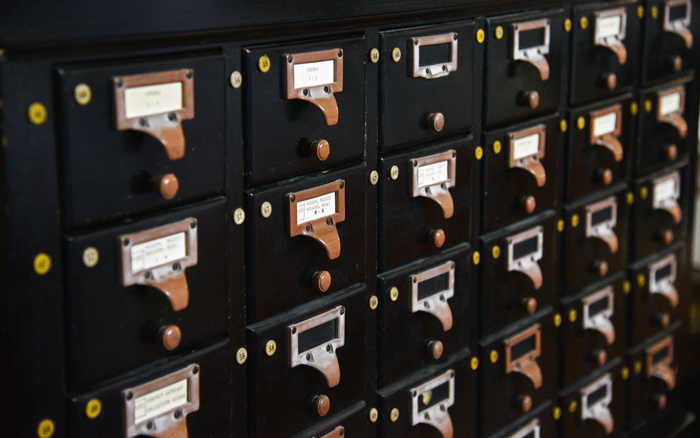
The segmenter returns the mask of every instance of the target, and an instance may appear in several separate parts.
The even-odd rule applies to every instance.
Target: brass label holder
[[[545,56],[550,52],[550,46],[551,24],[549,19],[541,19],[527,22],[516,23],[512,24],[513,36],[512,56],[514,60],[527,62],[534,66],[539,72],[541,80],[545,81],[549,79],[550,71],[549,65]],[[538,29],[544,29],[544,39],[541,45],[520,49],[520,33]]]
[[[602,146],[611,152],[616,163],[622,161],[624,154],[622,145],[618,138],[622,133],[622,105],[618,104],[611,107],[591,112],[589,116],[590,120],[590,144]],[[613,124],[611,122],[614,117]]]
[[[411,425],[415,426],[422,423],[429,425],[437,429],[441,434],[443,438],[453,438],[454,434],[452,422],[449,413],[448,408],[454,405],[455,389],[455,372],[448,369],[445,373],[417,387],[411,389],[412,409]],[[433,390],[445,384],[448,384],[449,392],[448,397],[438,402],[431,400]],[[432,403],[429,407],[421,409],[421,403],[427,406],[428,402]]]
[[[287,195],[289,210],[288,224],[290,237],[301,235],[313,238],[324,246],[330,260],[340,257],[341,245],[336,225],[345,220],[345,183],[342,179],[332,183]]]
[[[439,204],[443,211],[444,218],[449,218],[453,216],[454,210],[454,202],[449,190],[456,185],[456,150],[450,150],[445,152],[429,156],[409,160],[409,164],[412,170],[412,184],[411,189],[413,198],[421,196],[432,200]]]
[[[615,54],[620,65],[624,65],[627,60],[627,51],[622,41],[626,40],[627,11],[625,7],[601,11],[595,11],[595,18],[594,45],[604,47],[611,50]],[[615,27],[612,32],[610,31],[611,23]]]
[[[444,331],[448,331],[452,328],[453,322],[453,317],[450,306],[447,300],[454,296],[455,273],[455,265],[453,261],[448,261],[443,264],[417,274],[410,276],[412,292],[411,301],[411,312],[414,313],[421,311],[434,315],[441,322]],[[448,274],[447,289],[439,291],[432,295],[420,298],[419,293],[419,286],[423,282],[445,274]]]
[[[653,180],[653,209],[658,210],[664,210],[670,214],[675,224],[679,224],[682,219],[682,211],[678,202],[680,198],[681,187],[680,173],[676,171]]]
[[[316,106],[321,111],[328,126],[332,126],[338,123],[339,115],[339,109],[333,93],[343,92],[343,49],[333,49],[306,53],[288,54],[284,56],[286,67],[286,92],[284,96],[287,100],[298,99],[305,100]],[[333,62],[332,71],[328,71],[329,64],[325,62]],[[327,73],[332,74],[332,78],[327,77]]]
[[[607,287],[586,297],[581,300],[583,311],[583,326],[584,330],[589,329],[600,332],[605,338],[608,345],[612,345],[616,337],[616,332],[610,318],[614,315],[614,291],[612,285]],[[607,300],[607,307],[603,310],[592,315],[590,308],[593,303],[597,303],[604,299]]]
[[[527,275],[532,281],[535,290],[540,289],[543,283],[543,277],[541,269],[538,263],[543,257],[543,250],[544,230],[542,226],[537,227],[507,238],[506,240],[508,247],[508,272],[517,271]],[[517,245],[536,238],[537,244],[535,251],[521,256],[517,255],[515,250]]]
[[[682,38],[687,49],[691,49],[693,45],[693,35],[689,28],[691,23],[692,2],[689,0],[666,0],[664,8],[664,18],[663,29],[664,31],[676,34]],[[676,20],[671,21],[671,8],[685,6],[686,10],[685,16]]]
[[[457,71],[458,45],[457,34],[453,32],[445,34],[421,37],[415,37],[411,39],[413,49],[412,54],[412,77],[421,77],[427,79],[433,79],[449,75],[452,72]],[[420,59],[420,48],[425,46],[436,45],[440,44],[450,44],[450,56],[449,61],[437,64],[421,66]]]
[[[186,268],[197,265],[198,259],[197,228],[197,221],[193,218],[188,218],[175,223],[133,234],[119,236],[119,243],[121,250],[121,283],[125,288],[136,284],[149,286],[160,290],[169,300],[174,311],[185,309],[188,305],[189,299],[189,291],[185,273]]]
[[[152,136],[160,141],[166,152],[168,159],[173,160],[181,159],[185,153],[185,139],[181,123],[185,120],[194,119],[194,71],[187,69],[172,71],[129,76],[114,77],[113,82],[115,102],[116,129],[120,131],[131,130],[140,131]],[[168,97],[169,92],[164,88],[176,83],[180,84],[180,105],[169,106],[162,104]],[[130,97],[133,93],[135,103],[131,104]],[[174,88],[177,94],[178,87]],[[131,111],[132,104],[135,108]]]
[[[541,438],[541,428],[539,419],[536,418],[525,426],[506,438]]]
[[[345,430],[343,426],[337,426],[334,430],[325,435],[324,435],[319,438],[343,438],[345,434]]]
[[[686,138],[688,129],[687,123],[683,116],[685,107],[686,93],[685,88],[683,85],[657,92],[658,103],[657,116],[657,121],[661,123],[667,123],[677,129],[680,138]]]
[[[601,240],[607,244],[611,254],[615,254],[619,247],[618,240],[614,230],[617,223],[617,199],[613,196],[597,203],[586,206],[586,227],[585,238],[596,238]],[[593,224],[594,215],[599,212],[610,208],[610,218],[597,223]]]
[[[139,436],[147,436],[157,438],[187,438],[188,434],[186,422],[186,416],[200,409],[200,399],[199,384],[200,368],[198,364],[193,364],[184,369],[137,387],[124,390],[122,394],[125,405],[125,438],[133,438]],[[161,407],[165,401],[169,402],[166,407]]]
[[[668,336],[645,350],[646,358],[646,374],[649,378],[654,377],[658,378],[665,382],[668,390],[671,391],[676,387],[676,378],[677,370],[671,367],[673,360],[673,355],[674,343],[673,336]],[[668,349],[665,357],[658,361],[654,362],[654,356],[664,349]]]
[[[546,175],[545,170],[541,162],[545,155],[546,129],[544,123],[530,128],[508,134],[509,142],[509,167],[522,169],[532,174],[535,178],[538,187],[544,186],[546,182]]]
[[[677,260],[675,254],[670,254],[662,259],[649,265],[649,294],[658,294],[667,298],[672,308],[678,307],[679,296],[675,284],[677,277]],[[667,267],[670,267],[670,273],[666,276],[659,279],[657,276],[660,270]]]
[[[543,382],[541,370],[536,360],[541,354],[541,326],[539,323],[509,338],[504,341],[505,349],[505,358],[506,374],[513,372],[522,374],[532,381],[535,390],[540,388]],[[535,345],[534,349],[518,358],[514,359],[512,353],[512,349],[521,342],[535,336]]]
[[[340,380],[340,367],[336,354],[336,350],[345,344],[345,308],[340,305],[329,311],[295,324],[289,326],[287,330],[289,346],[288,364],[290,368],[301,366],[309,366],[321,372],[330,388],[337,386]],[[303,333],[314,328],[331,321],[335,321],[335,335],[332,339],[300,352],[299,343],[299,336]]]
[[[588,419],[595,421],[601,424],[605,430],[606,434],[610,434],[614,429],[614,421],[609,406],[611,404],[613,392],[612,377],[610,373],[606,374],[581,390],[581,419],[585,421]],[[599,390],[605,388],[605,394],[602,398],[589,404],[589,396]]]

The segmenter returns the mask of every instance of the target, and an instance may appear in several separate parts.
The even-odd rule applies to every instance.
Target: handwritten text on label
[[[186,243],[186,234],[185,232],[169,236],[135,245],[131,249],[132,268],[132,273],[136,273],[151,268],[182,259],[187,256]]]
[[[183,88],[181,82],[170,83],[130,88],[126,89],[124,94],[125,98],[125,110],[127,118],[143,117],[158,114],[179,110],[183,107]]]
[[[596,36],[599,38],[606,38],[620,35],[621,30],[622,16],[620,15],[613,15],[615,16],[597,18],[596,23]]]
[[[335,80],[334,75],[335,61],[331,60],[327,61],[299,64],[294,65],[294,85],[296,89],[303,88],[307,88],[321,85],[332,84]]]
[[[443,161],[436,163],[423,166],[418,168],[418,187],[420,188],[440,183],[449,180],[449,161]]]
[[[513,144],[514,151],[513,152],[513,159],[517,160],[537,154],[539,150],[540,140],[540,134],[535,134],[515,140]]]

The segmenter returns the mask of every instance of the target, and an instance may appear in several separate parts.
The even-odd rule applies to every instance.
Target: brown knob
[[[430,127],[436,131],[439,132],[443,129],[445,121],[445,119],[442,113],[438,112],[436,113],[430,114],[428,117],[428,122]]]
[[[321,139],[323,140],[318,140],[311,143],[310,148],[310,154],[314,157],[321,161],[325,161],[328,157],[330,153],[330,146],[327,140]]]
[[[607,354],[605,350],[601,349],[596,349],[591,352],[590,357],[593,362],[599,366],[603,366],[607,361]]]
[[[670,323],[670,315],[666,312],[657,312],[653,317],[654,322],[659,326],[659,327],[664,328],[668,327]]]
[[[315,412],[320,416],[326,416],[330,409],[330,402],[329,398],[325,395],[315,396],[312,402],[312,407]]]
[[[331,275],[328,271],[320,271],[316,272],[313,276],[312,283],[315,288],[321,292],[326,292],[330,288],[331,282]]]
[[[660,410],[662,410],[666,407],[667,403],[667,396],[664,394],[655,394],[653,397],[653,402],[656,407]]]
[[[528,413],[531,410],[532,406],[532,398],[528,395],[523,395],[525,396],[520,396],[518,399],[518,406],[520,410],[524,413]]]
[[[158,339],[161,344],[168,350],[173,350],[178,347],[181,340],[181,331],[178,326],[174,325],[170,325],[161,327],[158,332]]]
[[[529,195],[531,196],[523,196],[521,199],[521,207],[529,214],[533,212],[535,210],[536,206],[536,201],[534,197],[534,196]]]
[[[602,80],[605,87],[609,90],[613,90],[616,88],[617,82],[617,78],[615,74],[613,73],[608,73],[603,75]]]
[[[602,277],[606,276],[609,270],[609,266],[607,262],[608,261],[603,260],[602,261],[598,261],[594,263],[594,269],[597,275],[601,276]]]
[[[608,186],[612,182],[613,176],[612,171],[609,169],[599,169],[597,175],[598,179],[603,185]]]
[[[667,229],[661,232],[661,236],[662,240],[665,245],[668,245],[672,243],[674,239],[673,231],[669,229]]]
[[[521,304],[522,306],[526,311],[528,315],[530,315],[534,313],[537,309],[537,301],[535,298],[529,297],[530,298],[525,298],[521,300]]]
[[[676,144],[669,144],[671,145],[667,145],[664,149],[665,155],[668,160],[672,160],[676,158],[678,153]]]
[[[431,231],[429,238],[432,243],[438,248],[442,247],[444,243],[446,238],[445,233],[442,229],[438,229]]]
[[[167,174],[154,179],[154,191],[165,199],[169,200],[175,197],[179,189],[179,183],[177,177],[173,174]]]
[[[524,93],[522,97],[522,105],[526,106],[532,109],[534,109],[538,107],[540,101],[539,92],[532,90],[534,91],[529,91]]]
[[[442,355],[444,351],[444,347],[442,342],[440,341],[433,341],[428,344],[428,352],[429,356],[436,360],[439,359]]]
[[[682,69],[683,63],[682,57],[678,55],[674,56],[669,57],[669,65],[674,72],[678,72]]]

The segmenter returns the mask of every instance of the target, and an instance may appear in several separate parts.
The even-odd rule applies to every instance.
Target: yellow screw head
[[[640,374],[642,371],[642,362],[640,361],[636,361],[634,364],[634,373],[636,374]]]
[[[375,48],[373,48],[370,53],[370,59],[372,63],[377,63],[379,59],[380,55],[379,50]]]
[[[492,249],[492,255],[494,259],[498,259],[500,255],[501,251],[499,246],[494,246]]]
[[[579,116],[577,120],[577,127],[581,130],[583,130],[585,128],[586,122],[584,117],[583,116]]]
[[[648,100],[645,100],[644,107],[646,113],[650,113],[652,111],[653,105],[651,101],[651,100],[646,99]]]
[[[481,160],[483,156],[483,151],[482,147],[478,146],[475,150],[475,157],[477,160]]]
[[[502,26],[498,26],[495,31],[495,37],[500,40],[503,36],[504,32]]]
[[[576,321],[577,317],[577,312],[575,309],[571,309],[569,313],[569,319],[572,323]]]
[[[259,58],[258,63],[258,67],[261,72],[265,73],[269,71],[271,66],[271,62],[268,56],[264,55]]]
[[[390,412],[390,418],[391,422],[395,422],[398,420],[399,416],[399,411],[397,408],[393,408]]]
[[[562,133],[563,133],[567,132],[568,126],[566,120],[561,120],[560,123],[560,129]]]
[[[630,371],[628,367],[623,367],[621,370],[621,376],[623,380],[627,380],[629,377]]]
[[[569,412],[573,414],[576,410],[578,406],[576,401],[574,400],[572,401],[571,401],[568,408]]]
[[[624,281],[623,284],[623,291],[626,295],[627,294],[631,291],[631,283],[628,281]]]
[[[634,201],[634,195],[632,192],[628,192],[626,196],[626,200],[628,205],[633,205]]]
[[[269,218],[271,215],[272,211],[272,207],[271,203],[266,201],[261,206],[261,215],[265,218]]]
[[[498,356],[499,356],[497,351],[496,350],[492,350],[490,354],[490,359],[492,363],[496,363],[498,360]]]
[[[42,125],[46,120],[47,116],[47,112],[46,108],[42,103],[38,102],[33,102],[29,107],[28,111],[28,115],[30,122],[36,125]]]
[[[397,287],[392,287],[390,290],[390,300],[396,302],[399,296],[399,291]]]
[[[479,365],[479,361],[477,357],[473,357],[471,360],[471,369],[473,370],[477,370]]]
[[[566,32],[570,32],[572,28],[572,22],[571,20],[567,18],[564,23],[564,28]]]
[[[576,228],[578,226],[579,222],[579,217],[577,214],[573,214],[571,218],[571,224],[573,228]]]
[[[563,219],[559,219],[557,223],[557,228],[558,232],[562,233],[565,227],[565,222]]]
[[[76,86],[74,90],[74,97],[77,103],[81,105],[87,105],[91,101],[92,95],[91,88],[87,84],[81,83]]]
[[[390,168],[390,177],[393,181],[394,180],[398,179],[399,175],[399,167],[395,165]]]
[[[242,208],[238,208],[234,211],[233,216],[233,220],[236,225],[240,225],[244,222],[245,218],[245,212]]]
[[[39,253],[35,258],[33,264],[35,272],[40,275],[44,275],[50,271],[52,262],[51,263],[51,258],[48,254],[44,253]]]
[[[553,414],[552,414],[555,421],[559,420],[561,417],[561,410],[559,407],[555,407],[553,410]]]
[[[485,33],[482,28],[476,31],[476,39],[479,44],[483,43],[485,39]]]
[[[55,426],[52,420],[48,419],[43,419],[39,424],[37,430],[37,434],[39,438],[48,438],[52,437],[55,431]]]
[[[638,109],[638,104],[635,102],[633,102],[630,107],[630,111],[633,116],[636,116],[638,113],[639,107]]]
[[[585,30],[588,26],[588,18],[585,16],[583,16],[580,20],[580,24],[581,28]]]
[[[277,348],[276,343],[274,340],[269,340],[271,341],[268,341],[265,347],[265,351],[268,356],[273,356],[275,353]]]
[[[375,423],[378,419],[378,411],[376,408],[372,408],[369,413],[369,416],[370,422]]]
[[[558,313],[554,315],[554,323],[555,327],[559,327],[560,326],[562,322],[562,318],[560,314],[559,315]]]
[[[640,196],[643,200],[647,199],[648,195],[648,189],[646,186],[642,186],[640,189]]]
[[[495,154],[499,154],[501,150],[502,146],[501,142],[497,140],[497,141],[494,142],[493,146],[493,150]]]
[[[246,348],[241,348],[236,352],[236,357],[237,363],[242,365],[243,364],[247,361],[247,352]]]
[[[475,251],[473,254],[473,261],[474,265],[478,265],[480,261],[480,255],[478,251]]]
[[[375,310],[378,306],[378,298],[375,296],[371,296],[369,300],[369,307],[371,310]]]
[[[642,6],[638,6],[637,9],[637,15],[639,19],[642,19],[644,16],[644,7]]]
[[[87,403],[85,412],[87,417],[90,419],[95,419],[100,415],[102,407],[101,403],[99,399],[94,398]]]
[[[646,279],[644,274],[639,274],[637,277],[637,283],[639,286],[640,287],[644,287],[645,283],[646,283]]]
[[[370,179],[369,177],[370,182],[372,185],[376,185],[377,184],[379,179],[379,175],[377,171],[372,171],[370,174]]]
[[[401,58],[401,52],[400,48],[396,47],[392,50],[392,58],[394,62],[399,62]]]
[[[86,267],[91,268],[97,265],[99,261],[99,253],[97,249],[93,247],[89,247],[84,250],[82,258],[83,262]]]
[[[657,6],[652,6],[651,11],[651,18],[654,19],[658,18],[658,10]]]

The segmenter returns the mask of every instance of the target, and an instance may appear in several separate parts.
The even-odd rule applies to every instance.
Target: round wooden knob
[[[160,343],[168,350],[173,350],[177,348],[181,340],[181,331],[178,326],[174,325],[170,325],[161,327],[158,332],[158,338]]]
[[[609,270],[609,266],[607,262],[608,261],[601,260],[603,261],[599,261],[595,262],[594,267],[595,273],[601,277],[602,277],[606,276]]]
[[[524,92],[522,100],[522,104],[532,109],[534,109],[538,107],[540,101],[540,97],[538,92],[533,90],[533,91]]]
[[[173,174],[166,174],[155,179],[154,184],[154,191],[165,199],[169,200],[175,197],[179,189],[179,183],[177,177]]]
[[[605,87],[609,90],[613,90],[616,88],[617,82],[617,78],[615,74],[613,73],[609,73],[604,75],[603,76],[603,83]]]
[[[674,239],[673,231],[669,229],[665,229],[661,234],[662,240],[665,245],[668,245],[672,243]]]
[[[666,312],[659,312],[654,315],[654,321],[659,327],[664,328],[668,327],[671,319],[669,314]]]
[[[537,309],[537,300],[532,297],[528,297],[530,298],[526,298],[522,299],[521,304],[523,308],[524,308],[528,315],[532,315]]]
[[[445,242],[446,236],[445,237],[445,232],[441,229],[436,229],[431,232],[429,238],[432,243],[438,248],[442,247]]]
[[[437,132],[439,132],[443,129],[445,121],[445,119],[442,113],[438,112],[429,115],[428,120],[429,126]]]
[[[330,146],[327,140],[322,139],[312,142],[310,148],[310,154],[314,157],[321,161],[325,161],[328,157],[330,153]]]
[[[669,64],[671,68],[674,72],[678,72],[682,69],[683,63],[682,57],[678,55],[674,56],[669,57]]]
[[[528,395],[523,395],[525,396],[520,396],[518,400],[518,406],[520,410],[524,413],[528,413],[531,410],[532,406],[532,398]]]
[[[331,275],[328,271],[320,271],[316,272],[313,276],[312,282],[314,287],[321,292],[326,292],[330,288],[331,284]]]
[[[667,403],[667,396],[664,394],[655,394],[653,398],[654,405],[659,409],[662,410],[666,407]]]
[[[315,396],[312,402],[312,407],[315,412],[320,416],[326,416],[330,409],[330,399],[325,395]]]
[[[593,362],[599,366],[603,366],[607,361],[607,354],[605,350],[601,349],[596,349],[591,352],[591,358]]]
[[[600,169],[598,172],[598,179],[603,185],[608,186],[612,182],[613,176],[612,171],[609,169]]]
[[[526,196],[522,197],[521,201],[521,205],[524,210],[529,214],[533,212],[535,210],[536,206],[536,201],[534,197],[534,196],[529,195],[531,196]]]
[[[665,155],[668,160],[672,160],[676,158],[678,153],[676,144],[671,144],[666,146],[664,151]]]
[[[428,350],[429,356],[436,360],[439,359],[442,355],[444,351],[444,347],[442,342],[440,341],[433,341],[428,344]]]

